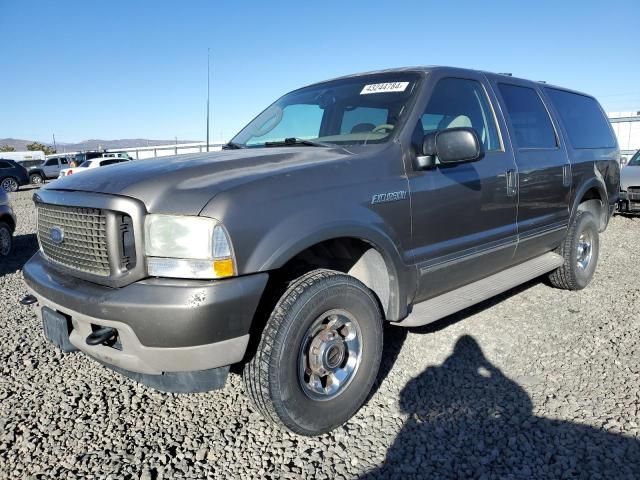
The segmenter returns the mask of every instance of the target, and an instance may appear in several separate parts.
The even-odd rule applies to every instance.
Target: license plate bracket
[[[47,307],[43,307],[41,311],[42,315],[43,332],[46,338],[53,344],[59,348],[64,352],[72,352],[78,349],[69,341],[69,335],[72,328],[70,318],[62,314]]]

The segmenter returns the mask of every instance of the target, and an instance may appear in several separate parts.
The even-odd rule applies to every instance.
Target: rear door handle
[[[515,170],[507,170],[506,173],[506,180],[507,196],[511,197],[516,195],[517,191],[517,183],[516,174]]]
[[[571,176],[571,168],[570,164],[566,164],[564,165],[563,166],[563,186],[567,187],[571,186],[572,181]]]

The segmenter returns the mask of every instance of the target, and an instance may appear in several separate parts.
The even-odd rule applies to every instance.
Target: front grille
[[[634,201],[640,201],[640,187],[629,187],[628,190],[628,196],[629,200]]]
[[[109,276],[110,272],[106,235],[106,218],[101,209],[63,206],[39,203],[37,207],[38,223],[37,228],[39,241],[45,255],[53,261],[73,269],[100,276]],[[52,240],[52,229],[58,228],[62,234],[62,241],[57,243]]]

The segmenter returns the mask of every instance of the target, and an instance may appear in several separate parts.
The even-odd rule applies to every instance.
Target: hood
[[[631,166],[627,165],[621,169],[620,177],[621,189],[626,191],[629,187],[635,186],[636,187],[640,187],[640,166],[635,165]]]
[[[196,215],[219,192],[266,177],[277,175],[324,162],[333,161],[346,157],[350,154],[340,148],[302,147],[283,147],[231,150],[157,158],[148,160],[138,160],[92,169],[81,174],[63,177],[47,185],[45,189],[103,193],[131,197],[142,201],[150,213]]]

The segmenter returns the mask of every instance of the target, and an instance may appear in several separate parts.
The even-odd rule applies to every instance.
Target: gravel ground
[[[33,309],[16,303],[25,292],[20,268],[37,247],[34,232],[34,212],[28,191],[11,195],[19,218],[15,259],[0,267],[0,402],[0,478],[315,478],[640,478],[640,342],[637,335],[640,328],[640,218],[616,216],[603,236],[600,264],[591,287],[579,293],[556,290],[536,281],[428,327],[409,331],[394,327],[387,328],[383,366],[374,395],[349,423],[320,438],[302,438],[274,428],[252,411],[243,395],[240,376],[232,374],[224,390],[205,394],[177,395],[159,393],[116,374],[80,354],[63,355],[44,340]]]

